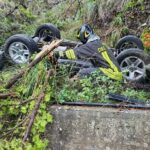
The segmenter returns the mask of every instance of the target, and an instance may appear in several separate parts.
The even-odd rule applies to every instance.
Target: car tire
[[[133,48],[137,48],[141,50],[144,50],[144,47],[142,41],[137,37],[133,35],[129,35],[127,36],[126,36],[120,39],[117,43],[115,47],[116,51],[116,55],[117,55],[126,49]]]
[[[138,82],[143,82],[145,81],[147,77],[146,72],[146,65],[150,64],[150,56],[144,53],[143,50],[138,49],[134,48],[130,48],[132,49],[127,49],[123,51],[117,56],[117,60],[119,64],[120,68],[123,73],[124,78],[129,81]]]
[[[8,61],[11,63],[16,64],[20,64],[27,63],[29,60],[29,56],[30,58],[31,54],[37,51],[38,51],[38,49],[37,45],[34,40],[30,37],[26,35],[22,34],[18,34],[14,35],[8,38],[5,43],[4,48],[4,53],[7,60]],[[16,61],[15,59],[14,57],[16,57]],[[18,55],[18,59],[17,57]]]
[[[50,23],[46,23],[48,24],[44,24],[38,27],[36,30],[33,38],[36,37],[38,37],[41,42],[41,38],[42,40],[42,41],[46,42],[50,42],[54,39],[56,38],[59,39],[61,38],[61,35],[59,29],[57,27]]]

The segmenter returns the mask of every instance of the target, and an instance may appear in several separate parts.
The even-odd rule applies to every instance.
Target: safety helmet
[[[85,24],[84,25],[83,24],[79,30],[78,29],[77,38],[84,44],[85,44],[91,36],[92,35],[94,35],[94,31],[93,30],[90,26],[91,25]]]

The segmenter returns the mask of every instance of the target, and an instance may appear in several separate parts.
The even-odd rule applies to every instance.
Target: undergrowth
[[[65,73],[65,70],[61,65],[61,68],[63,68],[63,71],[58,71],[56,75],[52,78],[51,79],[51,85],[53,85],[53,94],[52,99],[56,102],[60,103],[68,101],[72,101],[72,102],[76,101],[91,102],[100,102],[109,103],[113,102],[108,99],[108,94],[113,93],[120,94],[126,96],[130,98],[136,98],[147,102],[150,101],[150,93],[140,90],[136,90],[132,88],[130,88],[126,82],[121,82],[112,80],[108,77],[107,77],[100,72],[95,72],[91,75],[80,79],[79,78],[71,79],[68,76],[68,69]]]
[[[136,98],[148,102],[150,101],[150,93],[140,90],[136,90],[126,85],[128,83],[114,81],[96,71],[90,76],[80,79],[73,80],[69,78],[70,69],[61,66],[49,79],[47,83],[46,77],[48,70],[46,60],[44,60],[23,77],[15,86],[9,90],[4,88],[4,86],[12,76],[21,70],[20,67],[14,68],[14,66],[5,68],[3,72],[0,72],[0,94],[9,93],[15,94],[14,99],[11,96],[6,99],[0,99],[0,150],[40,150],[45,149],[48,144],[45,134],[46,126],[54,120],[48,109],[52,103],[75,102],[73,101],[88,102],[94,102],[113,103],[108,98],[107,94],[112,93],[121,94],[135,99]],[[0,31],[1,35],[0,40],[0,46],[3,45],[6,39],[13,34],[22,33],[33,35],[37,26],[49,22],[55,24],[61,31],[63,38],[71,39],[75,39],[76,30],[80,27],[82,23],[90,22],[94,27],[100,18],[94,14],[98,13],[99,0],[94,1],[90,0],[85,1],[85,5],[82,3],[77,3],[80,1],[72,1],[72,4],[63,2],[61,4],[51,8],[41,1],[34,0],[30,3],[28,8],[24,8],[23,6],[19,6],[13,13],[7,15],[15,6],[15,4],[18,5],[19,0],[11,1],[6,0],[5,8],[0,8],[0,15],[1,19],[0,24]],[[132,1],[126,4],[123,12],[116,14],[114,18],[109,25],[113,27],[111,32],[108,35],[110,39],[109,45],[114,46],[119,37],[131,33],[126,23],[125,25],[124,11],[128,11],[135,7],[136,3]],[[31,114],[36,104],[39,95],[43,89],[45,87],[45,95],[33,124],[31,132],[26,142],[23,142],[23,138],[29,122]],[[142,35],[142,39],[145,40],[144,34],[149,32],[149,30],[145,30]],[[101,33],[101,28],[99,27],[97,32]],[[149,45],[149,36],[147,36],[148,43]],[[138,0],[140,4],[144,1]],[[1,0],[0,0],[0,3],[5,3]],[[93,22],[95,19],[97,22]]]
[[[3,150],[7,149],[16,150],[16,149],[23,150],[37,150],[46,149],[48,142],[45,135],[46,126],[53,121],[53,116],[49,113],[48,109],[52,103],[75,102],[73,101],[87,102],[91,102],[112,103],[108,98],[107,94],[111,93],[122,94],[131,98],[137,98],[147,102],[150,101],[150,93],[142,91],[137,91],[131,88],[126,87],[126,83],[122,83],[117,81],[113,81],[99,72],[95,72],[90,76],[79,79],[74,80],[68,76],[70,76],[70,72],[72,67],[60,66],[55,69],[48,66],[46,60],[44,60],[35,67],[28,73],[26,73],[22,79],[14,86],[9,90],[4,88],[4,86],[13,75],[20,71],[19,67],[15,69],[13,67],[11,68],[4,69],[4,71],[0,73],[0,94],[11,93],[15,95],[14,98],[10,96],[6,99],[0,99],[0,149]],[[31,132],[28,136],[27,140],[24,143],[23,138],[27,129],[33,111],[37,102],[38,98],[42,90],[45,89],[44,91],[45,95],[34,121]],[[53,73],[47,81],[47,73],[49,69],[53,69]]]
[[[14,86],[10,90],[6,90],[3,86],[14,73],[16,70],[14,72],[10,70],[5,72],[5,71],[0,74],[1,83],[0,86],[0,94],[5,93],[12,93],[16,95],[13,99],[12,96],[11,96],[6,99],[0,99],[0,150],[6,150],[4,149],[11,150],[23,150],[21,149],[28,150],[38,150],[45,149],[48,143],[48,141],[44,136],[44,132],[47,124],[53,121],[52,115],[48,112],[47,107],[49,105],[52,93],[51,86],[46,85],[46,77],[47,72],[44,61],[43,62],[39,64],[28,74],[24,75],[24,77]],[[45,93],[44,99],[43,99],[34,122],[30,135],[28,137],[26,142],[23,142],[23,138],[31,117],[31,114],[34,109],[37,102],[37,100],[41,92],[45,86],[46,86],[44,93]]]

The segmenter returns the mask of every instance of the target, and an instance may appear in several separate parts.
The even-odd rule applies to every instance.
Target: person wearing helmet
[[[78,32],[77,37],[83,44],[73,49],[68,49],[62,52],[62,51],[59,52],[55,54],[56,59],[57,58],[61,58],[73,60],[82,60],[86,62],[87,61],[92,63],[94,67],[90,68],[86,68],[82,69],[79,71],[79,75],[84,75],[90,74],[94,71],[99,70],[112,79],[117,80],[122,80],[123,78],[120,69],[119,65],[112,52],[105,47],[102,43],[99,36],[96,35],[93,30],[88,24],[83,24],[85,25],[82,25]]]

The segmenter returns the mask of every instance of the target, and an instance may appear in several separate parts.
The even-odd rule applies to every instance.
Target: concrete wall
[[[93,107],[83,107],[55,106],[50,107],[50,111],[54,116],[54,120],[53,124],[48,126],[46,133],[46,135],[49,139],[50,142],[48,150],[52,150],[150,150],[150,111],[146,110],[135,110],[107,108]]]

